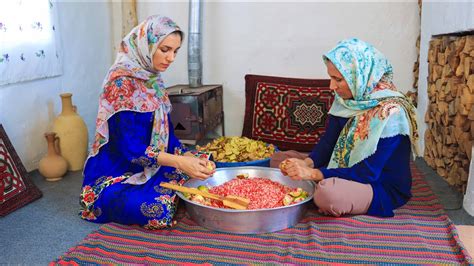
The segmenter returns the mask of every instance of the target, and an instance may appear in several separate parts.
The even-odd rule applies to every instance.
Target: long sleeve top
[[[84,174],[85,179],[84,185],[90,184],[95,182],[95,180],[103,176],[119,176],[128,173],[135,173],[143,171],[143,167],[132,162],[141,157],[145,156],[145,150],[150,144],[153,121],[153,113],[141,113],[130,111],[123,111],[113,115],[108,121],[110,136],[109,142],[102,147],[100,152],[95,156],[89,159],[85,167]],[[174,153],[175,147],[181,147],[181,144],[174,134],[173,127],[170,121],[170,127],[168,149],[167,153]],[[165,170],[169,167],[163,167]]]
[[[405,204],[411,197],[411,185],[412,181],[410,167],[410,156],[411,148],[410,141],[408,136],[400,135],[380,139],[374,154],[349,168],[337,168],[327,169],[335,145],[341,131],[349,119],[330,115],[325,134],[321,138],[319,142],[315,146],[309,156],[314,161],[314,168],[318,168],[322,173],[325,178],[336,177],[357,182],[371,185],[373,190],[373,199],[367,214],[376,216],[389,217],[394,215],[393,210]]]

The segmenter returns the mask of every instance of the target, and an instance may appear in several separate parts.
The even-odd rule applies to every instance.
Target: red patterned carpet
[[[372,264],[389,263],[418,264],[473,264],[472,260],[460,241],[455,226],[449,219],[420,172],[413,167],[413,197],[410,202],[398,210],[394,218],[380,218],[362,215],[340,218],[320,216],[315,209],[310,210],[302,221],[294,227],[274,233],[255,235],[240,235],[210,231],[196,224],[182,212],[177,226],[166,230],[150,231],[138,227],[109,224],[104,225],[97,231],[90,234],[79,244],[71,249],[53,263],[63,264],[112,263],[148,263],[183,264],[195,263],[226,264],[303,264],[326,263],[368,263]]]

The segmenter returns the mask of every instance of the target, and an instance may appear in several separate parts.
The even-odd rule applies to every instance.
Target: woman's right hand
[[[278,167],[279,167],[281,171],[284,175],[288,175],[288,171],[287,170],[290,163],[292,164],[296,164],[302,167],[307,167],[306,161],[302,159],[292,158],[288,158],[290,159],[286,159],[280,163]]]
[[[309,167],[304,160],[292,158],[283,161],[281,166],[281,170],[283,174],[288,176],[294,180],[312,180],[318,182],[324,178],[320,170],[313,168]]]
[[[208,160],[201,158],[194,157],[188,156],[180,156],[177,168],[184,172],[187,175],[192,178],[197,178],[203,180],[213,175],[215,171],[215,167],[214,163]]]

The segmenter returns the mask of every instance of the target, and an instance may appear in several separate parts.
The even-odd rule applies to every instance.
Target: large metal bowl
[[[307,210],[309,204],[311,204],[315,187],[314,183],[310,181],[299,181],[293,180],[281,174],[279,169],[264,167],[233,167],[231,168],[218,168],[213,176],[206,180],[191,179],[183,185],[187,187],[196,187],[200,185],[204,185],[211,187],[222,184],[236,177],[237,174],[247,173],[252,177],[264,177],[293,188],[300,187],[309,193],[308,198],[301,202],[292,205],[269,209],[243,210],[226,209],[207,206],[189,200],[178,192],[178,196],[185,202],[186,209],[191,218],[200,225],[212,230],[242,234],[255,234],[279,231],[292,226],[299,222]]]

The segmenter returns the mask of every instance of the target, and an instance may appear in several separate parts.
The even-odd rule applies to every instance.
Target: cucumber
[[[196,188],[201,191],[208,192],[209,190],[207,186],[201,185]]]
[[[283,205],[286,206],[290,205],[294,200],[294,199],[291,195],[287,194],[286,194],[283,199]]]

